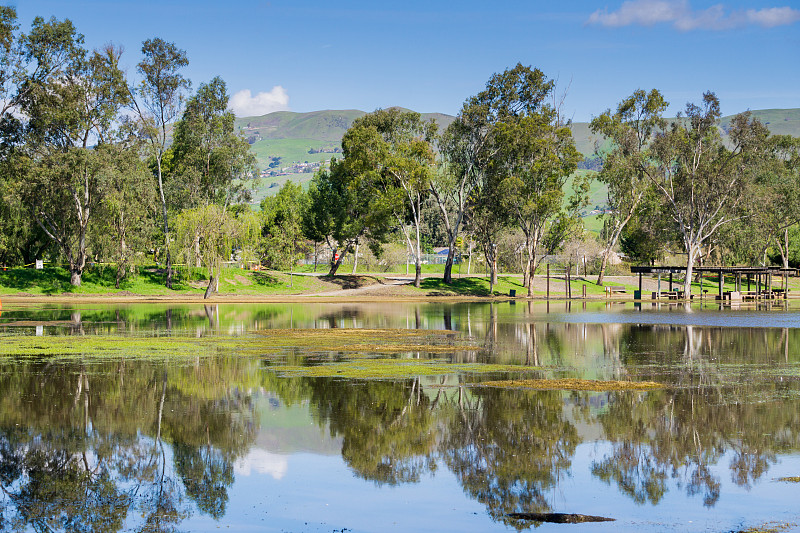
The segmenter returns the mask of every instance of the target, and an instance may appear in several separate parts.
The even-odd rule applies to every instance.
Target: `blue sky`
[[[567,92],[563,110],[576,121],[588,121],[638,88],[659,88],[671,103],[671,115],[710,89],[718,94],[725,115],[751,109],[800,107],[800,6],[796,0],[733,0],[722,3],[693,0],[629,0],[550,2],[539,0],[460,1],[416,0],[378,2],[347,0],[326,1],[148,0],[0,0],[17,8],[22,29],[27,31],[34,16],[70,18],[92,48],[110,42],[124,46],[129,75],[134,76],[143,39],[158,36],[185,49],[191,62],[185,72],[196,86],[218,74],[227,82],[236,114],[260,114],[274,110],[360,109],[367,111],[397,105],[423,112],[457,113],[464,100],[482,89],[491,75],[520,63],[539,68]]]

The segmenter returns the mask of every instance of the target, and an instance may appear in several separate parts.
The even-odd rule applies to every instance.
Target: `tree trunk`
[[[691,297],[691,289],[693,268],[695,260],[695,256],[699,250],[697,246],[690,246],[688,250],[690,251],[687,255],[687,263],[685,275],[684,288],[684,300],[690,301]]]
[[[204,299],[208,299],[211,295],[212,293],[216,292],[216,276],[212,273],[209,279],[209,281],[208,285],[204,294]]]
[[[415,223],[416,235],[416,247],[415,270],[415,280],[414,285],[417,289],[421,287],[421,271],[422,267],[421,258],[421,237],[420,232],[419,223]]]
[[[354,254],[354,259],[353,268],[351,274],[355,275],[357,271],[358,257],[360,243],[356,241],[356,244]]]
[[[168,214],[164,191],[162,173],[162,157],[160,154],[157,158],[157,168],[159,192],[162,208],[163,224],[163,228],[165,240],[166,262],[166,287],[172,290],[172,268],[169,237]]]
[[[339,268],[340,267],[348,249],[348,245],[342,246],[342,251],[339,255],[338,259],[334,261],[333,259],[336,255],[338,248],[334,248],[331,264],[328,276],[335,276]]]
[[[608,260],[611,252],[610,248],[605,250],[602,256],[600,270],[596,284],[599,286],[603,286],[604,275]]]
[[[448,254],[445,265],[443,281],[447,284],[452,284],[452,269],[454,261],[455,249],[455,238],[450,241]]]
[[[783,268],[788,270],[789,266],[788,262],[789,248],[789,230],[787,226],[784,231],[784,245],[783,250],[786,250],[782,254],[782,260]]]
[[[529,298],[533,296],[533,284],[535,273],[536,266],[535,257],[535,253],[534,253],[528,257],[528,271],[527,273],[529,280],[527,288],[529,289],[527,294]]]
[[[200,242],[200,237],[199,233],[195,233],[194,238],[194,245],[195,267],[199,269],[202,265],[201,263]]]

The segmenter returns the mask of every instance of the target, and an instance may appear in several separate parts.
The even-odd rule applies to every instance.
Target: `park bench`
[[[608,285],[610,286],[604,286],[606,297],[608,297],[613,294],[624,293],[626,292],[626,287],[622,286],[612,286]]]
[[[655,291],[652,294],[652,299],[667,298],[673,300],[678,299],[680,292],[678,291],[663,291],[659,292]]]

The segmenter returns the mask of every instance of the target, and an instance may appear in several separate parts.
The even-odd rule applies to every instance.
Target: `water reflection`
[[[189,501],[201,512],[218,519],[225,514],[228,487],[233,483],[232,463],[249,448],[257,431],[249,398],[224,387],[221,381],[233,375],[242,380],[240,362],[219,359],[193,368],[171,368],[142,364],[111,363],[54,365],[46,360],[0,366],[0,483],[3,491],[2,522],[13,530],[24,530],[26,525],[38,530],[119,531],[127,517],[139,515],[141,528],[148,531],[170,531],[190,515]]]
[[[464,497],[481,505],[498,528],[526,529],[533,523],[509,517],[510,513],[573,512],[611,516],[627,502],[635,507],[630,516],[641,520],[654,507],[679,524],[687,509],[673,506],[677,495],[706,512],[717,525],[735,517],[734,525],[761,519],[767,501],[758,492],[780,475],[798,476],[781,463],[800,454],[800,330],[793,327],[726,327],[686,324],[578,321],[575,313],[526,304],[391,306],[246,307],[227,309],[222,306],[159,308],[11,310],[10,323],[49,322],[47,334],[89,334],[111,331],[133,334],[236,335],[268,327],[401,327],[457,330],[469,335],[484,349],[451,355],[453,361],[511,362],[537,368],[534,375],[659,381],[668,387],[652,392],[576,392],[508,390],[477,386],[480,378],[456,375],[388,381],[280,378],[272,371],[274,360],[231,356],[170,364],[126,361],[61,363],[43,358],[0,363],[0,442],[1,528],[72,531],[79,522],[85,531],[198,529],[200,516],[221,523],[243,519],[230,514],[231,495],[250,462],[262,456],[276,465],[263,470],[276,481],[292,478],[292,452],[324,454],[335,450],[348,470],[369,488],[423,486],[440,476],[451,477],[461,490],[447,496],[454,500]],[[738,517],[726,516],[725,497],[739,490],[747,490],[753,504]],[[583,508],[601,486],[614,488],[613,505],[601,510]],[[265,415],[283,417],[280,428],[264,426]],[[590,480],[564,493],[571,477]],[[341,479],[320,477],[320,486],[337,486]],[[758,317],[784,325],[795,317]],[[615,312],[600,307],[586,310],[586,315]],[[5,326],[17,333],[35,325]],[[699,309],[692,316],[722,311]],[[306,356],[293,349],[292,359]]]

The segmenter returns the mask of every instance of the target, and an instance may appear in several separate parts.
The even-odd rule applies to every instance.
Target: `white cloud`
[[[680,31],[701,30],[728,30],[753,25],[769,28],[784,25],[789,25],[800,21],[800,11],[789,7],[777,7],[754,10],[727,12],[722,4],[714,5],[704,10],[693,10],[687,0],[626,0],[617,11],[610,12],[606,9],[596,11],[590,15],[587,24],[595,24],[607,27],[620,27],[633,25],[648,26],[667,22]]]
[[[746,10],[746,16],[749,21],[760,26],[767,28],[784,25],[788,25],[800,21],[800,10],[793,9],[789,7],[777,7],[773,8],[766,8],[759,10]]]
[[[229,101],[229,106],[236,116],[242,117],[249,116],[258,116],[277,111],[281,111],[288,110],[289,95],[282,86],[274,86],[270,92],[263,92],[253,95],[249,89],[242,90],[234,94]]]
[[[250,476],[254,470],[256,473],[270,475],[273,479],[278,480],[282,479],[288,471],[288,458],[284,455],[273,454],[265,450],[253,447],[247,455],[238,459],[234,464],[234,471],[236,475]]]

